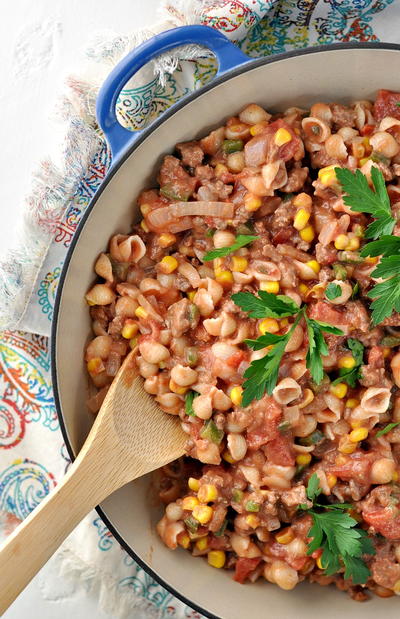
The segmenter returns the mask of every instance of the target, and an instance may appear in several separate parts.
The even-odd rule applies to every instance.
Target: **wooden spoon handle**
[[[93,490],[88,479],[90,472],[85,461],[81,462],[77,459],[63,479],[57,486],[6,540],[0,551],[0,616],[3,613],[52,555],[68,535],[88,512],[100,502],[107,493],[107,488],[99,493],[99,485]]]

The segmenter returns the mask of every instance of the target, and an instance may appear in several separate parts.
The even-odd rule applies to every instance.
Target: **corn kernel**
[[[391,349],[388,347],[383,347],[382,351],[384,359],[389,357],[391,353]]]
[[[95,375],[100,373],[104,371],[105,367],[101,358],[100,357],[97,357],[93,358],[87,362],[87,369],[90,374],[94,374]]]
[[[335,464],[341,466],[347,463],[348,459],[344,455],[340,454],[336,457],[335,462]]]
[[[316,559],[316,563],[319,569],[324,569],[324,567],[322,563],[322,559],[321,556]]]
[[[321,267],[319,263],[315,260],[310,260],[312,261],[309,261],[305,264],[308,266],[317,274],[320,272]]]
[[[195,507],[199,506],[199,502],[197,498],[192,496],[187,496],[183,498],[182,503],[182,509],[188,511],[192,511]]]
[[[237,386],[233,387],[230,393],[230,397],[232,402],[235,406],[240,406],[242,401],[243,388],[240,386]]]
[[[160,261],[159,265],[160,271],[165,274],[169,274],[176,270],[178,266],[178,262],[177,259],[172,256],[166,256]]]
[[[329,473],[326,475],[327,483],[330,489],[334,487],[335,486],[337,482],[337,477],[333,474]]]
[[[265,128],[268,124],[268,122],[264,121],[251,126],[250,129],[250,134],[253,136],[257,135],[262,132],[263,132]]]
[[[188,387],[181,386],[176,383],[173,379],[170,379],[169,383],[169,387],[170,391],[179,395],[183,395],[187,392],[188,388]]]
[[[263,335],[266,333],[277,333],[280,329],[278,322],[275,319],[271,318],[264,318],[259,324],[258,328],[261,335]]]
[[[346,248],[346,250],[353,251],[355,251],[359,249],[360,245],[360,239],[357,237],[353,237],[351,238],[350,238],[349,242]]]
[[[198,505],[196,506],[195,506],[192,512],[193,517],[197,520],[202,524],[204,524],[208,523],[211,519],[213,515],[213,510],[210,506],[206,505]]]
[[[137,334],[138,330],[138,325],[137,323],[132,321],[133,322],[126,322],[123,327],[121,333],[122,337],[126,339],[130,339],[134,337]]]
[[[151,205],[147,203],[145,203],[140,206],[140,208],[141,212],[143,216],[143,217],[147,215],[151,209]]]
[[[239,256],[234,256],[231,261],[231,265],[232,271],[237,272],[243,272],[247,269],[248,265],[248,261],[246,258]]]
[[[229,451],[228,450],[224,450],[222,454],[222,458],[227,462],[231,464],[233,464],[235,461],[232,457]]]
[[[170,247],[172,245],[176,242],[177,238],[174,234],[168,233],[162,233],[158,238],[158,245],[164,248]]]
[[[354,357],[350,356],[342,356],[338,361],[338,367],[340,368],[351,369],[355,367],[356,363]]]
[[[129,340],[129,345],[131,349],[132,349],[136,348],[138,340],[138,338],[136,337],[134,337]]]
[[[348,389],[348,386],[344,383],[339,383],[335,385],[331,385],[330,390],[332,394],[341,399],[345,397],[347,393]]]
[[[298,287],[300,293],[304,295],[308,292],[309,289],[308,288],[306,284],[302,283],[300,283]]]
[[[347,248],[349,241],[349,240],[348,236],[344,234],[341,234],[336,237],[334,244],[336,249],[341,250],[343,250]]]
[[[283,128],[279,128],[275,134],[274,139],[275,144],[279,147],[280,147],[289,142],[292,140],[292,136],[289,131]]]
[[[312,458],[310,453],[301,453],[296,456],[296,463],[301,466],[305,466],[309,464],[310,463]]]
[[[285,545],[290,543],[294,538],[295,537],[291,528],[287,528],[275,534],[275,540],[280,544],[281,544]]]
[[[277,281],[261,281],[260,284],[260,289],[267,292],[274,294],[278,294],[280,287],[279,282]]]
[[[361,167],[367,163],[369,159],[369,157],[365,157],[360,159],[359,160],[359,167]]]
[[[346,400],[345,406],[352,409],[357,407],[359,404],[359,400],[355,398],[350,398]]]
[[[197,540],[195,544],[197,550],[201,551],[201,552],[207,549],[208,545],[208,535]]]
[[[196,294],[196,291],[194,290],[187,292],[187,296],[192,303],[193,301],[193,300]]]
[[[244,201],[244,205],[246,210],[249,212],[257,211],[261,206],[262,202],[261,198],[258,197],[251,194],[246,194]]]
[[[318,173],[318,177],[322,184],[326,186],[330,186],[336,182],[335,165],[331,165],[320,169]]]
[[[312,213],[302,208],[297,211],[297,212],[294,218],[294,222],[293,224],[294,228],[300,231],[304,229],[306,227]]]
[[[367,428],[361,427],[358,428],[351,431],[349,437],[350,441],[354,443],[357,443],[366,439],[367,438],[369,433]]]
[[[217,272],[215,277],[216,281],[224,286],[225,285],[229,285],[233,284],[233,276],[231,271],[227,270],[223,270]]]
[[[215,167],[214,172],[215,170],[215,176],[218,178],[223,174],[227,172],[228,172],[228,168],[224,164],[218,163]]]
[[[372,265],[377,263],[379,259],[378,257],[367,257],[363,260],[367,263]]]
[[[284,318],[279,321],[280,327],[281,329],[287,327],[289,324],[289,322],[287,318]]]
[[[225,564],[226,558],[225,552],[220,550],[213,550],[209,552],[208,551],[207,560],[209,565],[216,568],[223,568]]]
[[[182,533],[178,535],[177,540],[178,545],[184,548],[184,549],[188,549],[190,545],[190,538],[187,533],[183,532]]]
[[[394,471],[392,476],[392,480],[393,482],[397,482],[399,479],[399,475],[397,471]]]
[[[139,306],[135,311],[135,315],[139,318],[141,318],[146,319],[148,315],[147,311],[141,306]]]
[[[293,205],[298,208],[310,209],[312,205],[312,200],[311,196],[303,192],[300,193],[294,197],[293,201]]]
[[[302,239],[302,240],[309,243],[313,241],[315,237],[315,232],[313,226],[309,225],[302,229],[299,234]]]
[[[400,580],[398,580],[393,587],[393,591],[397,594],[400,594]]]
[[[357,443],[354,443],[350,441],[349,436],[345,435],[340,438],[338,449],[340,453],[345,454],[349,454],[353,453],[356,449],[357,447]]]
[[[148,233],[149,231],[149,229],[147,224],[143,219],[140,224],[142,228],[144,231],[144,232]]]
[[[259,517],[257,515],[253,514],[250,514],[246,516],[246,522],[248,526],[254,529],[255,529],[259,526],[260,526],[261,521]]]
[[[198,498],[200,502],[205,503],[215,501],[218,497],[218,491],[216,486],[212,484],[204,484],[200,486],[198,493]]]
[[[192,491],[196,492],[199,490],[200,484],[199,480],[195,478],[191,477],[188,480],[188,486]]]

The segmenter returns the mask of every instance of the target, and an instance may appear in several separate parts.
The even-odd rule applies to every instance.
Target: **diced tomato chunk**
[[[246,438],[249,449],[257,449],[263,445],[275,439],[279,433],[277,426],[282,415],[281,408],[272,397],[266,396],[259,401],[254,401],[251,405],[250,409],[255,421],[248,427]]]
[[[233,368],[237,368],[244,359],[246,357],[246,353],[243,351],[237,351],[226,360],[226,362],[228,366]]]
[[[380,534],[389,539],[400,539],[400,516],[394,517],[392,509],[389,507],[379,507],[371,511],[365,510],[362,514],[364,519],[370,526],[374,527],[375,531]]]
[[[248,577],[250,573],[254,571],[258,566],[262,558],[239,558],[236,563],[235,568],[234,580],[242,584],[243,584]]]
[[[284,466],[293,466],[295,463],[295,458],[292,446],[292,438],[284,435],[278,432],[276,438],[269,442],[265,450],[268,460],[277,465]]]
[[[374,115],[377,121],[381,120],[385,117],[390,116],[395,118],[400,119],[400,108],[398,104],[400,101],[400,93],[383,89],[379,91],[374,104]]]
[[[360,128],[360,135],[364,136],[368,136],[371,135],[375,128],[375,125],[370,124],[366,124],[361,130]]]
[[[347,320],[346,315],[339,310],[335,309],[330,305],[322,301],[319,301],[310,307],[309,312],[309,316],[314,319],[323,322],[336,326],[339,325],[344,325],[349,324]]]

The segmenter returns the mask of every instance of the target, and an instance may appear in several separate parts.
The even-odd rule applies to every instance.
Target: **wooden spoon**
[[[91,430],[79,454],[65,476],[57,486],[6,540],[0,550],[0,616],[4,612],[87,513],[112,493],[127,483],[168,463],[183,455],[186,437],[180,426],[179,418],[162,412],[153,398],[145,392],[134,361],[134,349],[124,361],[108,392]]]

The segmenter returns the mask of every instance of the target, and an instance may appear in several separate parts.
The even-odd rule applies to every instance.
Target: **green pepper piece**
[[[224,140],[222,147],[223,151],[227,154],[228,154],[243,150],[243,141],[240,139],[232,140]]]
[[[316,444],[320,442],[325,438],[324,434],[320,431],[319,430],[315,430],[314,432],[307,436],[299,439],[299,444],[303,446],[310,446]]]
[[[194,411],[193,408],[193,401],[196,396],[200,395],[192,390],[191,390],[186,393],[185,398],[185,411],[188,416],[196,416]]]
[[[347,272],[346,268],[342,265],[338,263],[334,263],[332,266],[335,276],[336,279],[342,280],[346,280],[347,278]]]
[[[232,492],[232,500],[236,503],[241,503],[241,502],[243,498],[243,491],[240,490],[235,488]]]
[[[278,428],[279,432],[283,434],[287,433],[291,426],[289,421],[284,421],[278,425]]]
[[[210,228],[212,229],[207,230],[205,234],[206,237],[213,237],[216,231],[216,229],[214,228]]]
[[[339,251],[338,253],[338,257],[340,261],[341,262],[349,264],[358,264],[363,262],[365,260],[360,256],[359,252],[353,251],[349,251],[345,250],[343,251]]]
[[[205,423],[200,433],[201,438],[208,440],[216,444],[220,444],[223,438],[224,434],[223,430],[219,430],[211,418],[205,422]]]
[[[245,505],[245,509],[250,512],[258,512],[260,509],[260,504],[252,500],[248,500]]]
[[[194,533],[196,532],[199,525],[199,522],[195,520],[192,516],[190,516],[184,520],[184,523],[189,531],[192,533]]]
[[[165,197],[172,200],[183,201],[187,201],[190,195],[189,191],[178,193],[177,193],[173,184],[169,183],[159,188],[160,189],[160,193]]]
[[[380,163],[379,162],[389,165],[388,164],[390,163],[390,159],[389,159],[385,156],[377,152],[372,152],[371,156],[370,154],[370,159],[374,162]]]
[[[391,348],[395,347],[400,346],[400,337],[392,336],[387,336],[382,339],[381,344],[383,347],[387,347]]]
[[[198,362],[198,353],[197,348],[193,346],[194,347],[189,347],[185,349],[185,358],[189,366],[192,367],[196,366]]]

